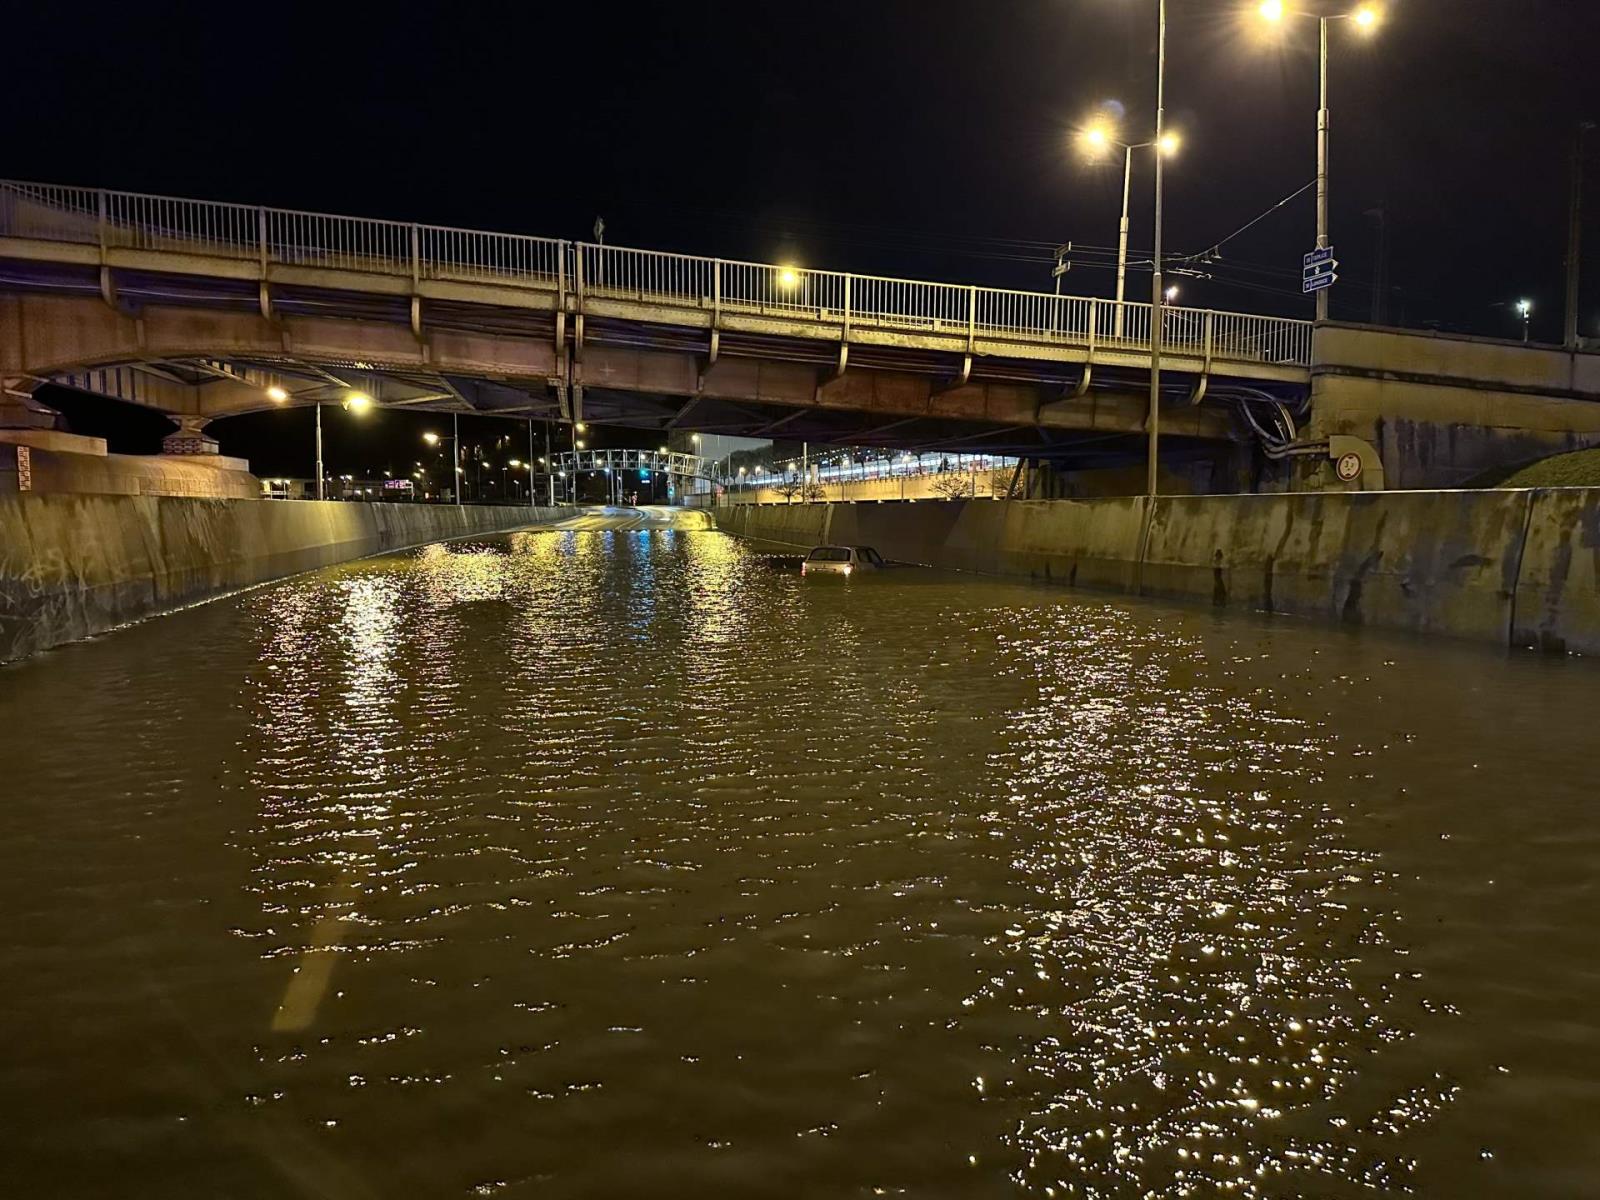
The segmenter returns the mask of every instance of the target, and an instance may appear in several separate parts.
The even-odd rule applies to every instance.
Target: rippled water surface
[[[1600,814],[1594,736],[1600,665],[1426,644],[916,570],[813,580],[720,533],[536,532],[364,561],[145,623],[0,673],[0,1194],[57,1197],[1236,1196],[1576,1196],[1600,1193]]]

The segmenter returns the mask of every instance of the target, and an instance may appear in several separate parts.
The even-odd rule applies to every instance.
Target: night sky
[[[1069,293],[1111,295],[1121,164],[1086,165],[1071,132],[1104,102],[1126,105],[1125,139],[1144,139],[1153,121],[1155,0],[873,0],[745,4],[680,1],[668,4],[387,6],[354,13],[327,6],[21,5],[9,15],[4,173],[16,177],[585,239],[603,214],[608,242],[836,268],[1050,290],[1051,246],[1075,243]],[[1332,315],[1368,321],[1380,299],[1391,323],[1517,337],[1512,301],[1533,298],[1535,338],[1560,340],[1569,157],[1578,120],[1600,117],[1600,4],[1590,0],[1394,0],[1374,37],[1337,24],[1333,36],[1333,238],[1343,264]],[[1316,23],[1305,19],[1264,37],[1251,0],[1170,0],[1168,119],[1185,141],[1168,174],[1168,253],[1197,256],[1315,177]],[[1180,261],[1181,304],[1310,316],[1299,290],[1300,256],[1314,244],[1314,199],[1308,191],[1222,247],[1220,262]],[[1600,220],[1588,220],[1582,332],[1600,337]],[[1132,256],[1148,263],[1151,235],[1149,156],[1135,176]],[[1388,229],[1387,290],[1375,298],[1381,209]],[[253,458],[264,452],[263,428],[249,430]],[[1147,294],[1148,273],[1130,279],[1130,296]]]

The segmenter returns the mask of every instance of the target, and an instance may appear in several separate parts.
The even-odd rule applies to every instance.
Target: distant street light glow
[[[798,286],[800,279],[799,273],[793,266],[785,265],[780,268],[777,279],[780,287],[786,290],[791,290]]]
[[[346,396],[345,407],[353,413],[363,413],[373,405],[373,399],[365,393],[358,391],[352,391]]]
[[[424,441],[431,446],[437,446],[441,440],[440,435],[432,431],[427,431],[422,436]]]
[[[1285,14],[1285,9],[1282,0],[1263,0],[1259,7],[1259,13],[1266,20],[1275,22],[1282,20]]]
[[[1160,151],[1164,155],[1170,157],[1176,154],[1181,146],[1181,140],[1178,134],[1169,132],[1164,134],[1159,144]]]
[[[289,394],[283,387],[276,385],[272,385],[267,388],[265,392],[268,399],[276,403],[283,403],[289,398]]]
[[[1381,19],[1381,11],[1375,6],[1367,3],[1355,10],[1351,17],[1359,27],[1366,30],[1374,29]]]

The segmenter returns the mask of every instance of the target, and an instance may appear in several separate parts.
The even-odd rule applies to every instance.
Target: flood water
[[[1576,1196],[1600,1193],[1600,831],[1594,735],[1600,666],[917,570],[815,580],[715,531],[535,532],[354,563],[156,619],[0,672],[0,1195],[63,1197],[553,1197]]]

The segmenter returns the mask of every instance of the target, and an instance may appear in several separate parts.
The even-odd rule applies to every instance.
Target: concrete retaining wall
[[[972,501],[722,508],[717,512],[721,528],[753,538],[806,547],[825,541],[871,544],[891,558],[994,574],[1021,576],[1094,588],[1512,645],[1600,654],[1600,489],[1315,493],[1026,502]]]
[[[121,624],[233,590],[358,557],[451,538],[525,527],[570,515],[570,510],[493,507],[136,497],[0,494],[0,662],[15,660],[54,645],[99,633]]]

